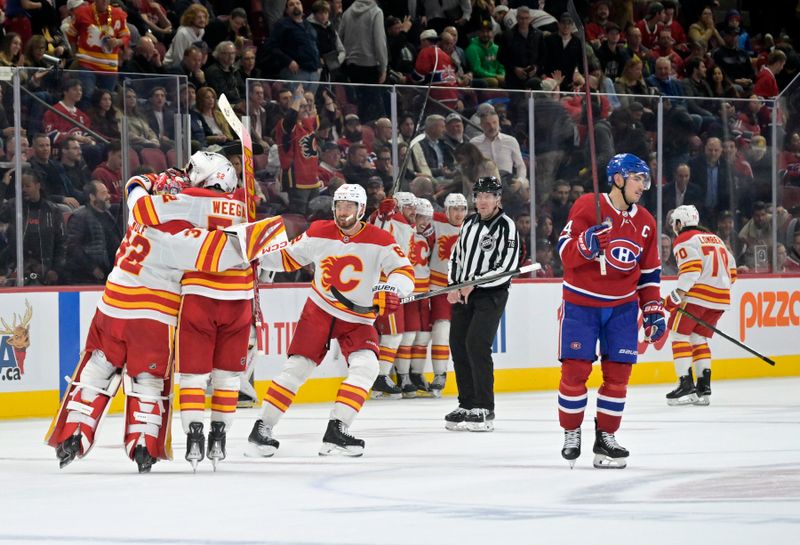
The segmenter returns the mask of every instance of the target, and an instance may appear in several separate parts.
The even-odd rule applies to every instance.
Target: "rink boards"
[[[68,289],[60,290],[0,290],[0,418],[37,417],[53,415],[66,385],[64,377],[72,375],[101,291],[97,289]],[[777,361],[773,368],[721,337],[711,340],[715,379],[756,377],[800,376],[800,276],[772,277],[741,277],[733,289],[731,309],[718,324],[721,330]],[[561,283],[556,281],[523,281],[515,282],[494,343],[495,390],[507,392],[556,389],[559,377],[557,354],[559,307],[561,303]],[[260,395],[265,391],[267,381],[279,372],[309,288],[305,284],[271,286],[262,289],[262,303],[266,325],[266,354],[257,358],[256,387]],[[675,380],[669,341],[665,338],[655,345],[640,344],[640,356],[630,381],[635,384],[668,383]],[[331,353],[298,394],[296,402],[332,401],[346,367],[334,342]],[[455,394],[455,380],[449,380],[445,394]],[[661,291],[666,293],[673,288],[674,281],[666,280]],[[590,379],[595,386],[600,382],[597,368]],[[28,323],[24,319],[28,308],[31,312]]]

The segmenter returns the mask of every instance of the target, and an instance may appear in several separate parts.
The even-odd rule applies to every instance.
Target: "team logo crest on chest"
[[[637,266],[642,254],[642,247],[632,241],[625,239],[613,239],[610,243],[606,253],[607,263],[611,266],[618,270],[626,272],[633,270]]]

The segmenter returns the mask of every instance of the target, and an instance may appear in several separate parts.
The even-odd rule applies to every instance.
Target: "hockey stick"
[[[234,111],[225,95],[221,94],[218,100],[219,108],[230,127],[242,142],[242,160],[245,195],[245,204],[248,222],[256,221],[256,204],[254,166],[253,161],[252,142],[250,134]],[[258,264],[252,264],[254,280],[253,303],[253,313],[256,331],[257,349],[258,354],[265,354],[263,339],[263,315],[261,307],[258,280]]]
[[[573,0],[569,0],[567,7],[568,11],[572,18],[580,39],[582,48],[582,60],[585,84],[586,105],[587,119],[587,132],[589,140],[590,158],[593,188],[597,222],[598,225],[602,223],[602,218],[597,167],[596,147],[592,106],[592,102],[589,78],[587,46],[584,28],[579,15],[574,5]],[[601,249],[598,257],[601,275],[605,276],[607,274],[606,265],[606,260],[603,249]]]
[[[763,355],[720,330],[707,322],[681,307],[678,307],[677,310],[694,321],[718,334],[724,338],[761,359],[770,365],[774,366],[776,362],[770,358]]]
[[[434,297],[468,287],[475,286],[501,279],[540,270],[542,266],[538,263],[534,263],[514,270],[501,273],[486,277],[448,286],[440,289],[408,296],[400,299],[400,303],[404,304]],[[377,312],[376,306],[362,306],[355,303],[346,298],[335,286],[331,286],[330,291],[336,300],[352,311],[363,314],[371,312]]]

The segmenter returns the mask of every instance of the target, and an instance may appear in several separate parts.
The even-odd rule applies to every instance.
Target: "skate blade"
[[[490,421],[489,422],[479,423],[466,423],[466,427],[468,431],[473,432],[492,432],[494,429],[494,423]]]
[[[189,461],[192,467],[193,471],[193,473],[196,473],[198,465],[200,460],[198,459],[190,459]]]
[[[430,393],[432,398],[437,398],[437,399],[442,397],[442,390],[438,389],[432,389]]]
[[[248,442],[245,449],[244,454],[246,457],[257,458],[272,457],[278,449],[272,446],[264,445],[257,445],[253,443]]]
[[[695,394],[690,394],[679,398],[671,399],[667,399],[668,406],[680,406],[696,404],[698,400],[698,396]]]
[[[462,423],[446,422],[445,424],[445,428],[450,431],[467,431],[467,428],[465,423],[461,422]]]
[[[330,456],[353,457],[359,457],[363,455],[363,447],[352,446],[350,447],[341,447],[341,446],[329,443],[323,443],[323,444],[319,451],[319,456]]]
[[[219,460],[216,458],[210,458],[212,466],[213,472],[216,472],[217,470],[217,464]]]
[[[252,408],[256,406],[256,402],[252,400],[243,400],[237,402],[237,408]]]
[[[604,469],[623,469],[627,466],[627,462],[625,458],[611,458],[607,456],[599,454],[595,454],[593,465],[595,468]]]
[[[702,406],[706,406],[710,405],[710,396],[698,396],[698,398],[694,403],[694,405]]]
[[[418,397],[417,396],[417,392],[415,391],[413,392],[403,392],[402,394],[402,398],[406,399],[410,399]]]
[[[431,391],[419,390],[416,393],[416,397],[421,398],[431,398],[436,397]]]
[[[574,467],[576,463],[576,459],[572,459],[574,460],[568,460],[568,463],[571,470],[575,468]]]
[[[377,400],[384,399],[382,400],[390,399],[397,400],[403,398],[402,394],[392,394],[372,391],[370,395],[371,399]]]

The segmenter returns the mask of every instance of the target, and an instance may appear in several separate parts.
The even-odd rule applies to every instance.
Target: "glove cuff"
[[[373,294],[380,292],[385,292],[392,293],[395,295],[399,296],[399,290],[394,286],[390,284],[386,283],[381,283],[375,285],[372,290]]]

